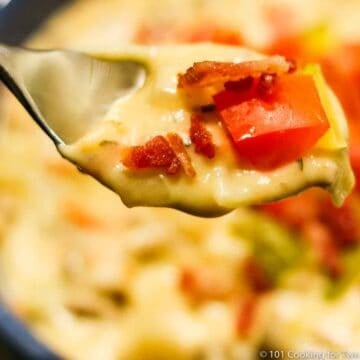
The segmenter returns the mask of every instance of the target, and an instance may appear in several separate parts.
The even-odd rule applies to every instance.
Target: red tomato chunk
[[[250,88],[237,90],[234,86],[225,86],[225,90],[215,95],[214,100],[223,122],[228,131],[241,158],[258,169],[269,170],[299,159],[309,151],[329,128],[329,124],[321,103],[313,80],[311,76],[295,74],[279,76],[269,75],[262,75]]]

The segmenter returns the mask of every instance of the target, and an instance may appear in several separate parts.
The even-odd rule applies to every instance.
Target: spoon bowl
[[[117,60],[100,58],[78,52],[65,50],[53,50],[47,51],[27,49],[0,45],[0,78],[25,108],[31,116],[53,141],[56,145],[72,143],[86,133],[91,126],[105,114],[113,101],[129,95],[142,87],[146,79],[146,67],[138,61],[123,59]]]

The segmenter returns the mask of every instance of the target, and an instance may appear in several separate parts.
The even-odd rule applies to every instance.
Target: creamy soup
[[[301,157],[269,169],[262,169],[242,163],[216,111],[210,112],[205,107],[206,129],[212,138],[215,152],[210,157],[196,152],[190,133],[192,112],[199,108],[211,105],[212,98],[224,83],[217,84],[204,90],[191,90],[199,95],[188,99],[178,87],[178,75],[184,72],[196,62],[207,60],[235,63],[239,64],[253,62],[255,67],[267,61],[287,71],[288,67],[284,58],[267,58],[253,51],[244,48],[207,44],[158,47],[133,47],[118,57],[132,58],[145,64],[149,75],[141,89],[125,98],[121,98],[112,105],[108,113],[88,134],[73,144],[60,146],[61,153],[83,169],[118,193],[125,204],[130,207],[139,205],[173,207],[197,214],[208,215],[223,213],[243,205],[258,204],[284,198],[313,186],[322,186],[330,192],[336,204],[341,204],[353,186],[353,179],[347,157],[347,125],[341,107],[316,67],[310,71],[330,127],[318,142]],[[167,134],[175,134],[190,169],[185,166],[183,171],[166,171],[162,168],[151,167],[140,169],[129,168],[121,155],[130,147],[151,143],[151,139],[162,136],[162,146],[166,148]],[[274,139],[273,148],[281,140]],[[274,150],[263,148],[265,153]],[[294,115],[289,113],[289,123]],[[169,151],[174,150],[170,141]]]
[[[143,207],[129,209],[122,204],[117,195],[89,177],[80,173],[54,149],[53,144],[31,120],[11,95],[1,96],[0,167],[0,298],[41,341],[66,359],[95,360],[195,360],[257,360],[261,350],[300,356],[306,352],[328,355],[360,351],[360,286],[360,250],[356,245],[359,208],[358,193],[354,191],[341,210],[333,207],[326,192],[309,190],[284,202],[272,204],[272,213],[288,212],[278,221],[263,212],[241,208],[225,216],[209,219],[191,216],[171,209]],[[181,0],[82,0],[72,2],[48,21],[28,42],[27,46],[43,48],[69,48],[112,57],[131,43],[176,43],[202,40],[241,44],[262,49],[268,45],[274,33],[300,34],[301,43],[310,36],[311,44],[329,45],[328,28],[332,47],[339,41],[360,43],[360,2],[356,0],[263,0]],[[302,173],[299,162],[274,171],[293,187],[320,178],[336,189],[343,189],[347,173],[346,132],[342,124],[342,111],[331,101],[336,119],[334,123],[325,99],[327,92],[318,88],[331,126],[338,122],[340,138],[319,141],[309,156],[303,158]],[[133,140],[118,134],[109,124],[119,121],[120,104],[116,104],[99,128],[94,130],[94,142],[90,137],[82,140],[95,146],[91,151],[97,154],[100,137],[114,135],[117,141],[129,141],[129,145],[140,145],[147,141],[141,127],[135,127]],[[339,51],[335,51],[330,75],[340,71],[341,79],[351,67]],[[198,173],[209,171],[206,158],[192,151],[192,145],[186,148]],[[243,170],[228,167],[231,173],[237,173],[248,186],[250,179],[263,179],[265,184],[273,178],[267,173],[262,177],[256,172],[248,172],[246,179]],[[165,76],[165,80],[193,66],[194,58],[183,61],[177,57],[178,66]],[[144,187],[150,181],[142,175],[135,175],[136,191],[145,196]],[[357,88],[346,78],[344,99],[353,99]],[[187,177],[176,180],[165,176],[164,183],[154,184],[154,191],[168,183],[189,181]],[[87,160],[80,143],[73,148],[83,161]],[[218,142],[213,123],[205,121],[205,125]],[[127,170],[120,173],[127,187],[131,183]],[[317,170],[316,164],[326,165],[325,176]],[[184,115],[184,141],[189,119]],[[220,153],[213,161],[224,167]],[[147,124],[147,118],[134,116],[137,121]],[[135,96],[149,96],[146,89]],[[339,203],[346,192],[336,195]],[[156,60],[142,55],[150,64]],[[175,196],[173,186],[168,194]]]

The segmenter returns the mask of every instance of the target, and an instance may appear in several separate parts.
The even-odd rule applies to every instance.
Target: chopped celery
[[[273,283],[278,283],[280,276],[285,272],[294,268],[303,263],[306,257],[306,253],[305,248],[298,236],[268,217],[254,211],[248,210],[244,210],[239,213],[237,220],[233,225],[234,233],[247,240],[252,253],[255,255],[257,260],[268,276]]]

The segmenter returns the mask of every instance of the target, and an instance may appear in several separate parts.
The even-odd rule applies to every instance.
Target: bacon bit
[[[251,76],[249,76],[245,78],[238,81],[230,81],[225,83],[224,86],[226,90],[235,91],[247,91],[251,89],[253,85],[254,81],[254,78]]]
[[[248,337],[254,325],[256,318],[260,297],[254,294],[250,294],[244,297],[240,302],[237,312],[236,321],[236,329],[238,334],[242,337]]]
[[[190,177],[195,177],[196,175],[195,169],[193,168],[190,156],[189,156],[182,140],[180,136],[174,133],[170,133],[167,135],[167,139],[170,145],[170,146],[176,155],[176,156],[180,162],[186,175]]]
[[[150,140],[142,146],[136,146],[129,148],[123,160],[123,164],[130,169],[163,168],[170,175],[175,175],[183,168],[186,175],[190,177],[195,177],[196,173],[192,165],[191,160],[180,136],[174,133],[169,133],[166,137],[162,136],[157,136]]]
[[[213,142],[211,133],[208,131],[202,123],[202,119],[200,115],[196,114],[192,114],[191,118],[190,137],[195,146],[195,152],[204,155],[210,159],[214,158],[215,154],[215,146]]]
[[[314,250],[320,261],[324,266],[330,276],[334,278],[338,278],[342,273],[343,269],[340,256],[339,251],[335,244],[329,231],[326,226],[316,221],[306,223],[303,229],[305,235],[307,240],[309,240]]]
[[[273,56],[266,59],[255,61],[251,61],[239,63],[206,61],[196,63],[185,72],[185,74],[180,74],[178,77],[178,88],[200,88],[214,85],[218,83],[232,82],[241,80],[250,76],[253,77],[258,77],[265,73],[281,74],[289,72],[290,65],[284,57],[278,56]]]
[[[164,136],[156,136],[141,146],[130,147],[122,161],[125,166],[131,169],[159,168],[163,168],[170,175],[175,175],[181,170],[181,164],[174,151]]]
[[[92,214],[85,208],[73,202],[68,201],[64,205],[63,214],[65,219],[72,224],[81,228],[94,230],[96,229],[103,228],[105,224],[101,219]]]
[[[245,274],[247,282],[253,292],[257,293],[261,293],[265,292],[270,289],[270,283],[268,278],[264,271],[258,263],[254,257],[250,257],[246,259],[243,265],[243,273]]]

